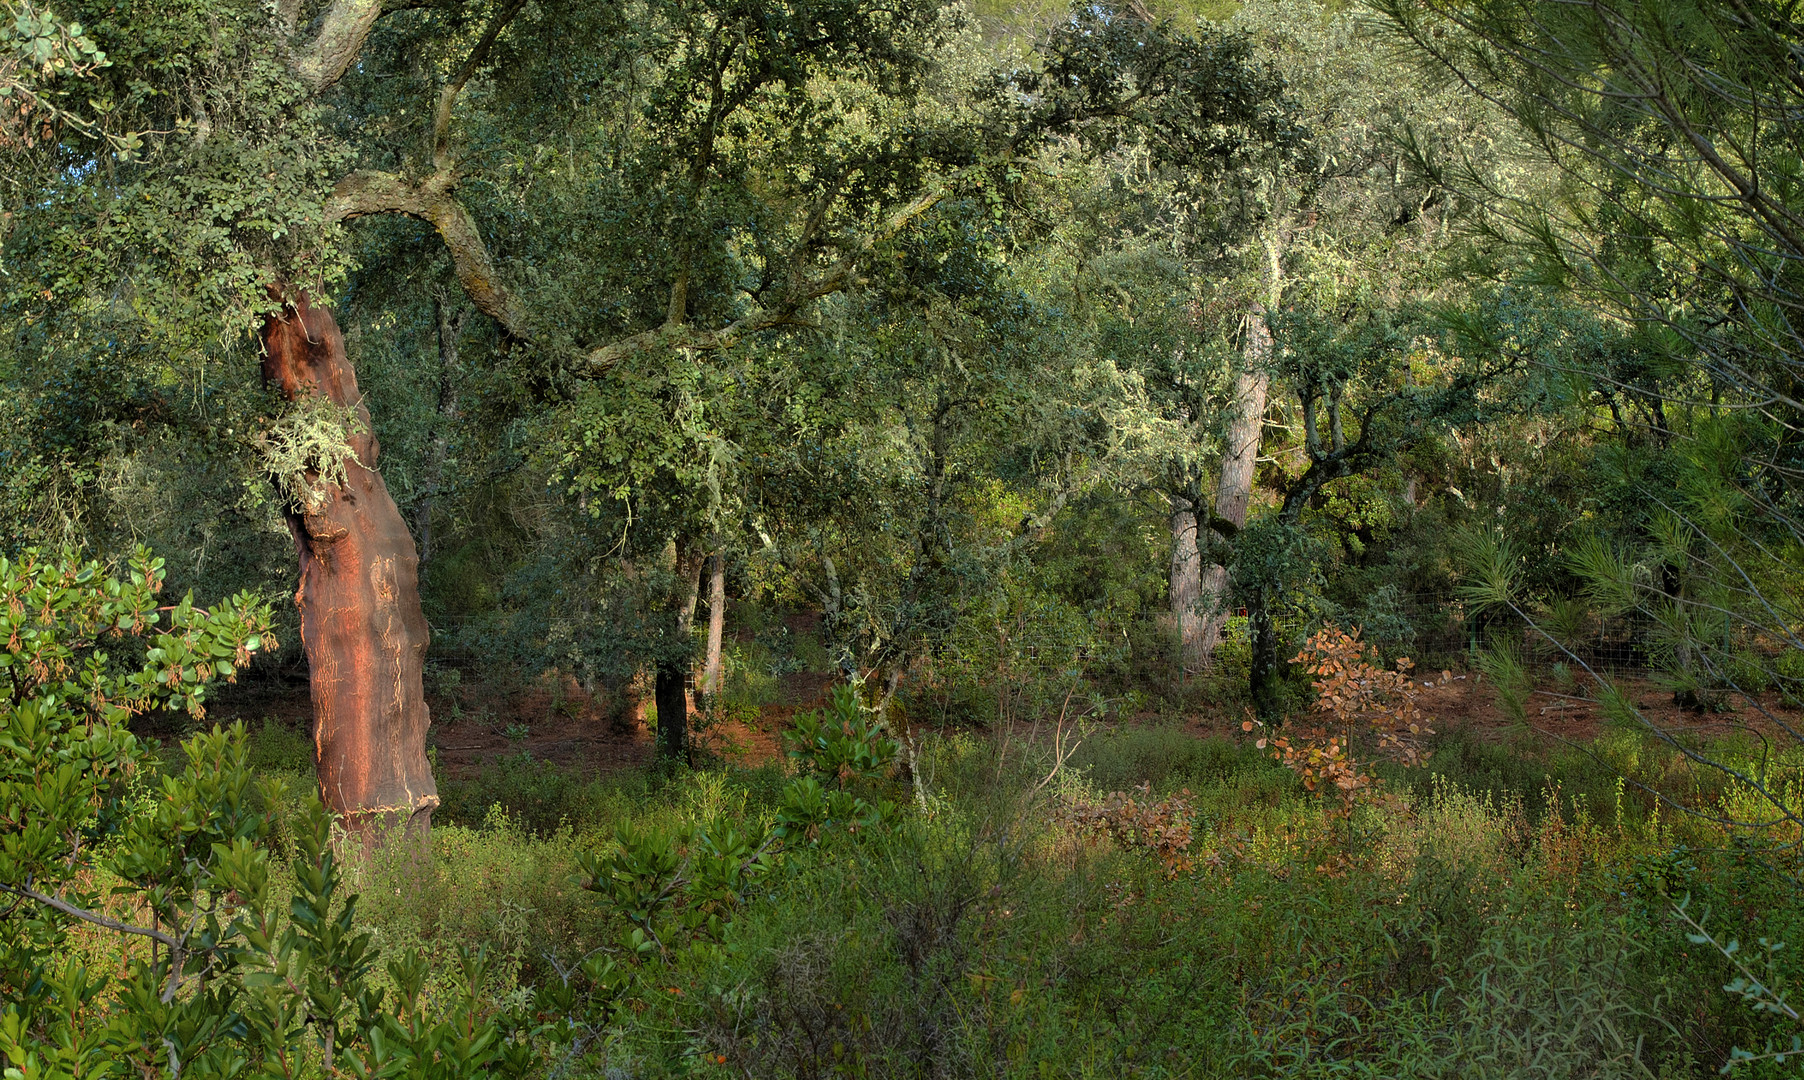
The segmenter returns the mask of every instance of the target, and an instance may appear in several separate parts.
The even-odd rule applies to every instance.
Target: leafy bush
[[[162,565],[140,550],[122,580],[97,565],[27,553],[16,563],[0,559],[0,587],[7,642],[0,663],[11,675],[0,721],[0,890],[15,899],[0,927],[0,973],[8,1002],[0,1012],[0,1056],[10,1077],[232,1075],[248,1067],[290,1073],[304,1055],[330,1071],[411,1070],[446,1077],[484,1075],[499,1051],[498,1032],[477,998],[484,962],[468,955],[461,996],[428,1004],[419,993],[426,971],[417,957],[395,957],[387,966],[395,998],[374,986],[370,936],[355,929],[356,897],[343,897],[331,816],[312,798],[294,824],[293,895],[280,898],[272,886],[271,825],[284,800],[281,780],[252,780],[242,725],[197,736],[184,743],[185,767],[136,800],[129,781],[148,767],[148,751],[123,725],[129,715],[161,703],[199,715],[210,681],[230,676],[267,642],[268,608],[243,595],[206,613],[186,599],[166,610],[156,605]],[[82,926],[103,928],[139,942],[118,969],[90,969],[67,950]],[[148,637],[140,664],[112,660],[97,645]],[[117,882],[108,897],[96,886],[105,877]]]
[[[1264,750],[1269,744],[1273,757],[1298,774],[1307,790],[1321,788],[1338,796],[1344,805],[1369,794],[1380,781],[1353,755],[1356,739],[1375,736],[1377,752],[1408,768],[1424,764],[1429,754],[1420,743],[1434,733],[1416,705],[1417,690],[1408,675],[1413,663],[1406,657],[1397,659],[1394,672],[1375,667],[1376,651],[1359,640],[1359,630],[1347,633],[1330,624],[1310,637],[1303,651],[1291,660],[1314,678],[1314,719],[1285,734],[1259,738],[1255,745]],[[1261,725],[1249,719],[1241,725],[1248,732]]]

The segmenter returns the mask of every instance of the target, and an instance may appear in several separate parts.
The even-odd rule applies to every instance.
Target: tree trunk
[[[338,327],[328,309],[312,307],[304,293],[265,321],[263,378],[291,401],[321,394],[339,406],[354,407],[359,429],[347,437],[355,454],[344,459],[345,484],[322,483],[322,496],[307,505],[286,508],[301,571],[295,601],[300,614],[302,639],[310,669],[317,771],[321,797],[354,833],[365,836],[398,826],[424,840],[439,799],[424,745],[430,716],[423,697],[422,670],[430,632],[420,607],[414,540],[376,469],[380,450]]]
[[[454,311],[443,290],[434,293],[434,307],[439,359],[439,377],[436,424],[422,474],[421,497],[417,505],[416,524],[419,537],[419,559],[422,575],[432,556],[432,515],[435,501],[443,486],[451,431],[458,418],[459,406],[458,390],[460,373],[459,341],[469,308]]]
[[[1183,677],[1200,671],[1207,664],[1208,652],[1204,638],[1204,618],[1199,606],[1202,596],[1201,560],[1198,548],[1197,522],[1194,502],[1182,495],[1174,493],[1170,496],[1170,524],[1172,544],[1169,578],[1169,606],[1179,637],[1179,658]]]
[[[679,590],[675,624],[675,647],[657,664],[654,693],[658,716],[658,741],[661,755],[673,758],[688,758],[687,712],[688,708],[687,694],[691,670],[690,635],[699,592],[699,578],[704,556],[699,548],[678,547],[674,566]]]
[[[1263,723],[1272,727],[1282,721],[1282,695],[1283,673],[1279,653],[1279,643],[1268,590],[1260,588],[1250,602],[1249,623],[1252,651],[1249,682],[1256,714]]]
[[[1281,583],[1267,579],[1251,583],[1249,602],[1249,624],[1251,651],[1249,676],[1250,690],[1257,716],[1270,727],[1282,721],[1283,686],[1286,678],[1273,604]],[[1324,469],[1318,461],[1305,473],[1287,494],[1275,517],[1277,527],[1290,531],[1299,530],[1302,511],[1322,485],[1346,474],[1339,464]]]
[[[722,655],[726,606],[725,587],[724,548],[717,548],[710,560],[709,621],[707,646],[703,679],[703,691],[710,696],[720,693],[723,680]]]
[[[1243,366],[1235,381],[1234,406],[1216,490],[1215,517],[1236,532],[1245,526],[1262,437],[1270,380],[1269,371],[1273,342],[1265,314],[1279,305],[1282,293],[1282,253],[1286,232],[1274,231],[1266,245],[1267,264],[1262,275],[1262,296],[1250,312]],[[1228,617],[1228,574],[1224,560],[1212,563],[1202,577],[1200,605],[1203,619],[1200,667],[1208,667]],[[1219,546],[1231,545],[1233,537],[1218,528]]]

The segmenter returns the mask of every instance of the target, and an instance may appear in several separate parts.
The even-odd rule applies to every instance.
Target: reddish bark
[[[413,539],[376,469],[380,449],[339,330],[329,309],[311,306],[305,293],[265,320],[263,378],[291,400],[319,393],[341,406],[354,406],[361,424],[348,440],[355,453],[345,460],[345,485],[326,484],[327,496],[317,513],[291,506],[287,513],[301,574],[295,598],[310,672],[318,778],[322,800],[361,836],[399,826],[423,838],[439,800],[424,744],[430,716],[423,697],[422,674],[429,633],[418,596],[418,561]]]

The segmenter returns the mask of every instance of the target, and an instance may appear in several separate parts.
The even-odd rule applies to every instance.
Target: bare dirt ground
[[[586,696],[572,678],[548,678],[508,691],[476,683],[427,694],[434,722],[429,740],[446,776],[468,776],[494,760],[520,753],[597,776],[646,766],[654,755],[654,730],[644,717],[645,702],[628,707],[622,720],[610,721],[607,701]],[[823,704],[833,677],[804,671],[780,677],[780,701],[763,707],[756,719],[713,720],[694,711],[698,752],[704,757],[749,767],[783,756],[781,733],[795,712]],[[1498,705],[1493,689],[1474,672],[1424,673],[1419,704],[1437,731],[1465,728],[1492,742],[1512,739],[1516,726]],[[1667,730],[1708,739],[1750,729],[1776,735],[1778,726],[1744,703],[1725,713],[1701,714],[1680,709],[1666,692],[1647,680],[1628,679],[1624,687],[1649,721]],[[304,678],[290,676],[222,697],[208,719],[228,722],[239,718],[254,726],[268,716],[305,734],[311,722],[311,704]],[[1603,730],[1604,718],[1596,705],[1555,691],[1549,684],[1536,691],[1528,706],[1530,726],[1542,740],[1587,743]],[[1243,738],[1244,706],[1204,706],[1184,717],[1183,725],[1199,737]],[[1760,704],[1792,726],[1804,725],[1804,716],[1781,711],[1773,699]],[[1170,722],[1148,715],[1127,722]]]

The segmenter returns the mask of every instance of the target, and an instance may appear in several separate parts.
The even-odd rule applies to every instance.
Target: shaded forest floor
[[[428,743],[443,776],[467,778],[500,760],[524,756],[598,779],[648,766],[655,755],[655,714],[647,717],[648,693],[620,709],[610,708],[605,694],[586,695],[574,679],[563,675],[512,688],[474,681],[428,692],[433,721]],[[778,676],[779,700],[759,706],[754,719],[742,706],[733,718],[715,717],[700,709],[691,712],[699,757],[748,768],[783,757],[782,733],[795,713],[823,704],[834,677],[803,671]],[[1480,674],[1468,672],[1435,673],[1422,688],[1418,704],[1441,736],[1461,732],[1490,744],[1514,743],[1518,730]],[[219,697],[209,719],[226,723],[241,719],[252,727],[271,719],[304,738],[309,736],[312,708],[303,670],[264,679]],[[1628,678],[1621,683],[1648,720],[1669,733],[1707,741],[1739,731],[1772,734],[1773,725],[1746,706],[1719,713],[1689,712],[1674,703],[1669,693],[1648,679]],[[1587,744],[1601,735],[1607,721],[1597,705],[1560,691],[1550,679],[1538,686],[1527,707],[1535,744]],[[1114,726],[1171,726],[1200,738],[1241,739],[1246,706],[1238,701],[1202,704],[1180,712],[1142,712],[1114,722]],[[1014,726],[1018,735],[1031,737],[1038,725],[1023,721]],[[1761,704],[1784,718],[1776,699]]]

